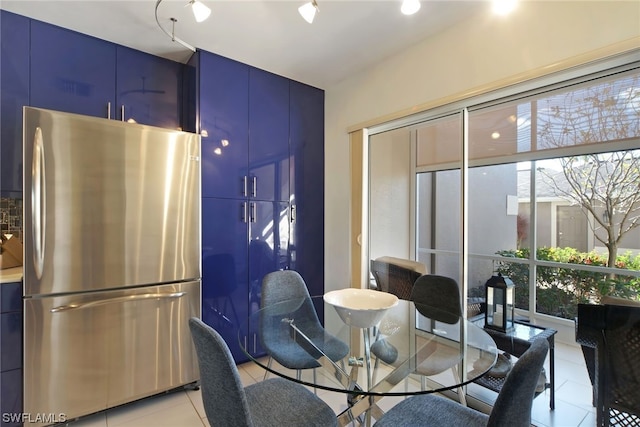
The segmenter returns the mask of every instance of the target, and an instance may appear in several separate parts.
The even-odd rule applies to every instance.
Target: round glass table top
[[[388,309],[378,324],[368,328],[354,326],[345,322],[333,305],[328,303],[321,296],[287,300],[261,308],[253,313],[239,331],[240,346],[250,359],[271,373],[311,387],[362,396],[412,395],[454,389],[473,381],[488,372],[495,364],[498,351],[492,338],[482,328],[463,318],[456,318],[435,308],[403,300]],[[247,347],[247,342],[252,342],[252,352]]]

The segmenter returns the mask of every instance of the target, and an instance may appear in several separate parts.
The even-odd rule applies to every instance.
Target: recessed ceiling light
[[[401,12],[406,15],[410,15],[414,14],[420,9],[421,5],[419,0],[403,0],[403,2],[401,8]]]
[[[499,15],[505,16],[512,12],[517,6],[517,0],[492,0],[492,6],[493,12]]]

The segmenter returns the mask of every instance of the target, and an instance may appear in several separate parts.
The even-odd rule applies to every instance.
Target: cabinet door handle
[[[252,197],[257,197],[257,176],[253,176],[252,179]]]
[[[248,193],[248,178],[246,175],[244,176],[243,177],[242,192],[242,196],[245,197],[247,197]]]
[[[108,102],[107,105],[107,119],[111,119],[111,102]]]
[[[121,121],[125,122],[125,105],[123,105],[125,104],[121,105]]]
[[[247,202],[243,202],[242,204],[241,213],[241,220],[243,223],[247,223],[247,219],[248,215],[247,210]]]
[[[254,223],[256,222],[257,212],[257,207],[256,203],[252,203],[254,202],[250,203],[250,222]]]
[[[290,209],[291,219],[290,217],[290,222],[292,223],[296,221],[296,205],[291,205]]]

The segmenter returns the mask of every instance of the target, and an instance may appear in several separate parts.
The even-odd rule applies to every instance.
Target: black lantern
[[[503,332],[508,332],[514,329],[514,304],[515,300],[514,295],[515,286],[509,278],[499,274],[491,277],[485,284],[486,309],[485,316],[485,327]]]

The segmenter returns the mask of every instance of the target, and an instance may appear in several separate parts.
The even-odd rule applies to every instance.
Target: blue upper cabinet
[[[29,29],[30,23],[28,18],[8,12],[0,9],[0,64],[1,68],[0,75],[0,192],[21,192],[23,167],[22,162],[22,107],[29,104]]]
[[[261,200],[289,201],[289,79],[255,68],[251,68],[249,76],[249,155],[250,197]]]
[[[292,80],[290,84],[290,100],[291,176],[291,202],[293,214],[291,225],[291,243],[289,248],[291,263],[290,268],[296,270],[303,276],[312,295],[321,295],[324,291],[324,133],[324,91]]]
[[[249,66],[205,51],[198,51],[199,59],[198,82],[200,129],[202,136],[202,197],[242,198],[248,195],[250,184],[248,177],[248,147],[249,119],[248,115],[249,85]]]
[[[115,118],[126,121],[133,121],[137,123],[175,129],[181,128],[182,92],[182,64],[129,48],[117,46],[117,67],[116,82],[117,86]]]
[[[114,118],[116,71],[116,46],[108,42],[59,27],[33,20],[31,24],[31,106],[106,118],[111,105],[111,117]]]

